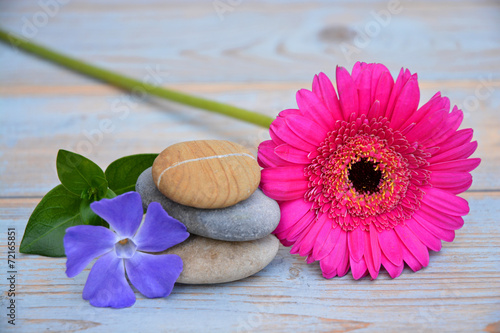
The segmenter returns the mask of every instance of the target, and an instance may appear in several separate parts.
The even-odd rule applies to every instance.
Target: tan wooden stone
[[[229,141],[215,140],[199,140],[178,143],[170,146],[160,153],[153,165],[152,173],[154,181],[158,189],[168,198],[183,205],[199,208],[211,209],[228,207],[248,198],[258,187],[260,180],[260,168],[256,160],[246,148],[238,144]]]

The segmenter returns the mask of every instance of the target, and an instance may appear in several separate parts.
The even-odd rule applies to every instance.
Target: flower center
[[[132,239],[126,238],[115,243],[115,247],[114,247],[116,255],[120,258],[126,259],[130,258],[135,254],[137,247],[137,246],[133,241]]]
[[[377,164],[372,161],[369,161],[365,158],[361,158],[359,161],[351,165],[351,167],[348,173],[348,178],[355,190],[359,193],[374,193],[379,192],[379,187],[380,181],[382,177],[382,173],[380,169],[378,169]]]
[[[329,132],[325,140],[312,155],[314,157],[304,171],[305,176],[309,178],[309,188],[304,198],[312,203],[312,209],[317,215],[326,214],[333,220],[333,227],[339,226],[346,231],[355,230],[358,226],[367,231],[372,222],[378,230],[390,229],[410,218],[419,203],[422,193],[418,188],[425,182],[427,175],[418,169],[426,163],[423,152],[416,143],[411,145],[399,131],[392,131],[386,118],[368,120],[362,117],[350,122],[338,121],[333,130]]]

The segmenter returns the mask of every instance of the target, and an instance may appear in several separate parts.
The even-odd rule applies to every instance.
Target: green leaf
[[[71,192],[83,198],[97,200],[101,198],[106,194],[108,187],[108,183],[102,169],[95,163],[81,155],[64,150],[59,150],[57,157],[57,170],[59,179],[64,187]]]
[[[117,196],[117,194],[112,190],[108,188],[105,196],[104,197],[104,198],[109,199],[111,199]]]
[[[143,171],[152,166],[152,165],[158,154],[138,154],[136,155],[132,155],[121,158],[111,163],[106,170],[105,173],[109,188],[113,190],[118,195],[131,191],[135,191],[135,186],[138,178]]]
[[[80,205],[80,211],[82,222],[83,224],[99,226],[103,226],[109,229],[109,224],[96,214],[93,211],[90,207],[90,204],[96,200],[91,200],[83,198]],[[109,199],[116,197],[116,194],[112,190],[108,189],[106,195],[103,197]]]
[[[36,254],[53,257],[63,257],[65,254],[63,243],[63,238],[68,227],[83,224],[80,211],[80,207],[82,199],[77,195],[69,191],[62,185],[58,185],[44,196],[31,215],[26,228],[20,247],[20,253]]]

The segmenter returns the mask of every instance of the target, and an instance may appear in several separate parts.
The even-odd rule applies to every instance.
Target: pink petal
[[[314,151],[317,147],[313,145],[302,139],[300,135],[295,134],[288,126],[285,121],[285,118],[277,117],[273,122],[270,127],[270,131],[271,137],[275,136],[280,141],[277,141],[274,137],[273,140],[278,145],[285,143],[287,143],[299,149],[306,151]],[[290,114],[287,118],[291,116]]]
[[[296,240],[291,240],[292,244],[290,251],[291,254],[295,254],[299,253],[299,249],[306,238],[311,229],[317,224],[315,223],[310,223],[305,229],[298,237]],[[280,232],[279,234],[286,238],[291,229],[290,227],[286,232]]]
[[[302,256],[306,256],[312,254],[313,248],[319,233],[324,224],[328,222],[325,221],[332,220],[328,216],[328,214],[321,214],[315,222],[311,224],[307,233],[301,240],[300,246],[298,252]]]
[[[296,181],[307,181],[307,179],[304,175],[304,167],[299,165],[287,165],[289,166],[275,167],[270,167],[262,170],[261,175],[261,181],[265,183],[269,182],[282,181],[282,182],[287,181],[293,182]]]
[[[427,247],[409,230],[407,226],[399,225],[394,228],[396,233],[404,245],[413,255],[424,267],[428,265],[429,261],[429,255]]]
[[[403,262],[398,266],[394,265],[391,261],[387,259],[383,253],[382,254],[381,259],[381,263],[385,268],[389,274],[393,279],[401,275],[402,272],[404,268],[404,264]]]
[[[314,93],[306,89],[302,89],[297,92],[296,97],[297,103],[304,117],[312,120],[316,123],[320,125],[324,129],[329,129],[333,127],[335,121],[331,112],[318,97]]]
[[[316,216],[314,212],[310,211],[309,211],[289,229],[287,234],[286,234],[285,238],[290,241],[296,241],[304,230],[315,220]]]
[[[308,181],[272,181],[274,182],[261,183],[260,186],[261,190],[269,197],[277,201],[285,201],[294,200],[299,198],[303,200],[304,194],[308,188]]]
[[[450,137],[455,134],[457,130],[462,122],[464,116],[462,111],[455,106],[452,112],[448,116],[443,126],[443,130],[435,138],[431,138],[436,142],[436,145],[440,145],[442,143],[449,142]]]
[[[464,222],[462,217],[458,216],[454,216],[446,214],[441,213],[437,211],[433,208],[424,203],[421,204],[420,211],[421,215],[427,220],[433,222],[437,226],[443,229],[450,230],[455,230],[459,229],[463,226]]]
[[[455,216],[463,216],[468,214],[469,210],[468,202],[464,199],[455,195],[443,190],[435,188],[431,188],[426,190],[426,195],[420,200],[424,203],[433,208],[439,212]]]
[[[393,82],[392,77],[390,74],[390,72],[387,67],[381,64],[373,64],[373,66],[371,70],[372,74],[371,83],[371,92],[370,101],[373,103],[376,99],[377,101],[376,95],[376,91],[379,84],[382,76],[387,74],[390,76],[390,80],[392,82]],[[390,94],[390,90],[389,92],[388,96]]]
[[[439,239],[431,233],[429,232],[418,223],[413,220],[414,221],[408,221],[407,224],[408,227],[422,243],[430,249],[437,252],[441,249],[442,245],[440,239]]]
[[[440,110],[433,113],[421,121],[415,124],[415,126],[409,131],[405,135],[408,141],[412,142],[415,141],[420,143],[424,143],[431,137],[435,135],[441,130],[441,125],[445,120],[448,114],[446,110]]]
[[[309,153],[302,150],[296,148],[287,144],[283,144],[278,146],[274,149],[275,156],[276,155],[283,160],[293,163],[298,164],[308,164],[312,161],[308,157]]]
[[[320,261],[320,269],[321,267],[323,277],[327,279],[330,279],[336,276],[337,276],[337,272],[329,262],[329,261],[328,257]]]
[[[403,124],[412,114],[416,112],[419,103],[420,95],[417,78],[415,73],[408,81],[404,86],[396,102],[392,119],[391,120],[390,127],[396,130],[400,128]]]
[[[314,246],[313,251],[313,256],[315,260],[320,260],[330,254],[337,244],[341,235],[343,231],[338,227],[334,229],[330,223],[326,222],[323,227],[319,233]]]
[[[325,279],[330,279],[337,276],[337,275],[336,271],[334,271],[332,272],[327,274],[326,275],[323,271],[322,274]],[[321,264],[320,262],[320,266],[321,268]]]
[[[288,126],[297,136],[300,136],[304,140],[315,147],[317,147],[320,143],[324,141],[327,133],[327,130],[322,127],[315,122],[305,117],[296,115],[290,115],[285,119]],[[302,149],[302,147],[296,147]],[[310,149],[306,151],[311,151]]]
[[[268,149],[272,151],[277,146],[276,143],[271,140],[267,140],[260,143],[258,148],[260,151],[261,147],[263,149]]]
[[[332,83],[328,77],[324,73],[320,73],[313,79],[313,91],[324,103],[330,111],[333,123],[337,120],[343,120],[342,112],[338,98],[335,90]]]
[[[402,247],[403,259],[410,268],[415,272],[421,269],[422,269],[423,266],[408,249],[404,246]]]
[[[291,242],[290,242],[284,239],[280,239],[280,242],[283,246],[288,247],[292,246],[295,243]],[[276,234],[274,231],[273,234]]]
[[[333,245],[335,246],[331,252],[321,260],[320,264],[321,268],[324,273],[328,274],[334,271],[338,273],[338,268],[344,261],[348,255],[347,250],[347,233],[343,231],[339,232],[339,236],[337,242]],[[341,229],[337,228],[333,230]]]
[[[288,116],[289,115],[302,115],[302,112],[298,109],[287,109],[280,111],[278,115],[283,118]]]
[[[364,250],[364,235],[365,231],[361,230],[359,227],[355,229],[354,230],[347,233],[348,237],[348,245],[350,256],[354,261],[358,262],[363,258]]]
[[[448,127],[449,119],[450,114],[446,110],[442,110],[435,114],[441,118],[436,117],[434,120],[437,121],[431,125],[432,129],[430,129],[419,139],[419,143],[426,147],[435,147],[439,146],[441,148],[443,147],[439,144],[444,140],[450,137],[455,132],[450,128]]]
[[[353,80],[345,68],[341,67],[337,67],[336,74],[336,78],[337,86],[339,94],[339,99],[340,103],[343,113],[343,119],[349,119],[352,114],[358,115],[358,95],[356,87]]]
[[[432,234],[438,238],[447,242],[452,242],[455,236],[455,234],[453,230],[447,230],[439,227],[434,223],[430,222],[425,216],[423,216],[421,211],[417,212],[416,211],[412,217],[413,221],[414,220],[424,228]]]
[[[371,241],[370,232],[365,232],[364,234],[365,238],[364,255],[365,262],[372,279],[376,279],[379,273],[380,268],[380,264],[378,267],[376,266],[373,258]]]
[[[371,224],[370,225],[370,232],[369,230],[370,236],[370,240],[371,244],[372,254],[374,265],[377,269],[378,271],[380,268],[380,264],[381,250],[379,245],[379,241],[378,237],[379,233],[373,223]]]
[[[460,172],[469,172],[475,169],[480,164],[481,160],[480,158],[470,158],[468,159],[464,159],[442,162],[438,163],[434,163],[426,167],[427,170],[432,171],[437,171]]]
[[[400,266],[403,262],[402,253],[401,247],[402,245],[394,230],[386,230],[379,233],[379,242],[382,252],[387,258],[389,260],[396,266]]]
[[[472,177],[470,173],[466,172],[432,172],[430,175],[429,183],[438,188],[443,189],[455,194],[461,193],[467,190],[471,186],[472,182]]]
[[[369,119],[374,118],[378,118],[380,115],[380,103],[377,99],[372,105],[369,111],[368,110],[367,118]]]
[[[478,142],[474,141],[458,147],[451,149],[447,151],[442,151],[442,153],[437,154],[428,159],[428,162],[432,163],[437,163],[452,160],[464,159],[468,157],[474,153],[477,148],[477,143]]]
[[[294,245],[295,243],[295,241],[293,241],[286,239],[286,236],[289,230],[279,231],[274,230],[273,233],[282,243],[285,246],[289,247]]]
[[[283,126],[286,126],[284,119],[282,117],[278,117],[271,123],[270,127],[269,132],[271,139],[271,141],[278,145],[286,143],[275,133],[275,129],[277,130]]]
[[[379,114],[373,114],[372,116],[376,118],[380,116],[385,116],[390,97],[394,86],[394,80],[389,72],[384,72],[381,76],[375,91],[375,95],[374,100],[379,100],[380,104]]]
[[[473,135],[473,130],[469,128],[467,129],[463,129],[455,132],[448,136],[446,141],[439,144],[439,150],[436,155],[446,152],[451,149],[464,145],[472,141]]]
[[[367,266],[364,259],[362,257],[361,260],[357,261],[352,260],[353,258],[351,257],[350,263],[352,275],[355,280],[357,280],[367,275],[368,273]]]
[[[311,210],[311,203],[306,201],[302,198],[294,200],[279,203],[281,214],[280,222],[274,232],[276,233],[284,231],[289,229],[294,226],[297,222]]]
[[[404,262],[402,261],[401,260],[401,265],[397,266],[393,264],[390,260],[386,258],[386,257],[383,252],[381,258],[380,256],[380,261],[385,268],[390,277],[394,279],[401,275],[405,266]]]
[[[356,85],[358,91],[359,109],[358,115],[364,114],[368,114],[368,112],[371,106],[371,79],[372,73],[370,69],[366,68],[360,72],[358,77],[355,79],[353,78]]]
[[[321,228],[317,234],[314,244],[313,248],[312,257],[315,260],[320,260],[324,258],[333,248],[326,249],[324,245],[330,233],[332,233],[334,230],[331,223],[327,223],[328,219],[324,216],[328,214],[324,214],[320,217],[322,221]]]
[[[350,266],[350,263],[348,250],[347,246],[344,246],[344,253],[343,253],[341,262],[338,264],[337,269],[337,274],[340,278],[341,277],[347,274],[349,270]]]
[[[277,156],[274,152],[276,145],[272,140],[268,140],[260,143],[258,150],[258,157],[257,159],[260,166],[264,168],[270,167],[274,167],[288,165],[288,163],[282,159]]]
[[[368,65],[367,63],[358,61],[358,62],[355,63],[351,72],[351,76],[354,82],[358,78],[362,71],[366,70]]]
[[[404,128],[413,123],[419,123],[426,117],[431,113],[433,113],[438,110],[444,109],[449,110],[449,100],[445,97],[441,97],[441,93],[437,92],[429,101],[422,106],[412,115],[411,115],[401,127]],[[447,101],[448,109],[445,108],[446,102]]]
[[[402,68],[394,85],[391,92],[387,106],[387,108],[385,111],[385,116],[390,120],[392,119],[393,115],[394,108],[404,86],[408,80],[411,76],[411,74],[407,69],[406,71]]]
[[[457,147],[465,145],[472,141],[472,136],[474,135],[474,131],[470,128],[465,128],[454,133],[448,137],[446,141],[439,144],[439,151],[434,155],[438,155],[444,153],[449,150],[453,149]]]

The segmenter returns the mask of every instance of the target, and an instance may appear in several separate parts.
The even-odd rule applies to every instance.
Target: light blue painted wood
[[[54,160],[59,148],[79,151],[105,168],[111,161],[128,154],[159,151],[175,142],[196,139],[225,139],[241,143],[255,152],[258,143],[270,137],[264,129],[159,100],[149,100],[130,107],[130,114],[122,120],[123,111],[112,111],[128,101],[125,94],[0,45],[0,253],[0,332],[34,332],[193,331],[339,331],[371,332],[375,331],[500,332],[500,227],[499,221],[500,108],[500,10],[497,2],[401,2],[404,7],[358,55],[360,59],[385,62],[393,72],[404,66],[419,74],[423,102],[439,90],[466,111],[463,127],[474,127],[479,146],[476,156],[483,158],[483,163],[474,173],[474,186],[464,196],[469,200],[471,211],[453,243],[444,243],[442,252],[431,254],[430,266],[414,274],[407,268],[401,277],[392,281],[385,272],[375,281],[354,281],[350,276],[324,280],[317,264],[308,265],[282,247],[274,261],[259,274],[238,282],[211,286],[177,285],[169,298],[150,300],[135,292],[138,299],[133,308],[120,310],[96,309],[80,298],[88,270],[71,280],[64,275],[65,260],[17,254],[17,324],[14,329],[6,323],[7,292],[6,231],[15,226],[19,245],[28,217],[43,195],[58,183]],[[148,66],[169,69],[161,84],[273,115],[285,108],[295,107],[295,90],[309,88],[313,75],[322,70],[333,77],[335,64],[350,65],[339,49],[339,42],[354,43],[356,26],[363,29],[375,19],[370,12],[387,9],[387,1],[337,2],[244,1],[220,20],[210,1],[123,1],[119,3],[74,0],[63,6],[45,27],[40,27],[34,39],[86,60],[142,79],[148,75]],[[0,3],[0,21],[3,27],[22,33],[23,17],[30,19],[41,10],[37,1],[4,1]],[[95,133],[103,119],[110,119],[116,127],[101,140]],[[93,139],[97,141],[86,154],[82,143]]]
[[[18,317],[21,331],[33,332],[46,327],[52,330],[102,332],[123,329],[145,332],[155,330],[190,331],[198,329],[227,331],[244,330],[272,331],[307,330],[311,328],[321,331],[360,329],[364,328],[368,331],[387,329],[392,330],[477,331],[498,320],[500,292],[500,271],[498,263],[500,256],[500,227],[497,222],[500,204],[498,196],[472,194],[467,196],[473,212],[486,212],[478,221],[476,213],[467,216],[465,226],[458,232],[454,243],[445,243],[441,252],[432,254],[430,266],[414,274],[408,268],[399,279],[391,280],[385,272],[374,282],[366,278],[356,282],[349,276],[328,280],[322,279],[318,264],[306,265],[302,259],[288,253],[288,249],[281,248],[278,255],[268,267],[256,275],[238,282],[209,286],[176,285],[173,294],[166,299],[146,299],[136,292],[137,302],[132,308],[121,310],[95,309],[80,298],[88,270],[71,280],[64,275],[65,259],[45,258],[37,256],[21,255],[18,261]],[[15,225],[18,232],[23,230],[26,217],[31,211],[37,200],[16,199],[8,201],[4,199],[0,208],[2,230]],[[5,233],[0,233],[0,244],[6,243]],[[2,295],[1,305],[4,309],[6,296]],[[2,270],[2,281],[6,277]],[[0,320],[0,327],[6,323]]]
[[[49,94],[36,94],[29,98],[24,95],[2,96],[1,102],[2,110],[15,110],[16,117],[7,112],[1,112],[0,131],[1,145],[4,156],[0,162],[0,196],[41,196],[56,185],[55,160],[58,148],[75,151],[96,161],[103,169],[116,159],[129,154],[147,152],[158,152],[175,142],[198,139],[228,139],[247,146],[255,153],[258,143],[270,137],[265,129],[224,117],[158,100],[138,104],[134,107],[130,107],[127,115],[119,109],[114,113],[114,103],[118,101],[119,108],[129,105],[120,101],[129,101],[126,94],[97,88],[94,94],[77,96],[76,92],[57,95],[57,88],[51,88],[53,92]],[[473,190],[491,190],[500,188],[500,177],[491,177],[491,174],[498,174],[497,166],[500,161],[500,118],[497,114],[500,103],[500,94],[496,94],[481,103],[484,107],[466,113],[462,128],[475,128],[474,138],[480,143],[476,156],[483,158],[483,164],[473,173],[474,179]],[[225,90],[211,93],[202,92],[198,94],[212,99],[257,110],[274,117],[282,109],[296,107],[295,92],[302,87],[310,88],[310,82],[299,84],[293,89],[266,90],[256,89],[229,91]],[[457,104],[471,96],[468,88],[455,87],[442,91]],[[422,91],[422,104],[438,90],[435,86],[428,88],[424,85]],[[108,132],[100,130],[100,123],[108,118],[114,130]],[[32,167],[34,155],[37,160],[37,168]],[[22,177],[17,176],[20,169],[24,171]],[[492,89],[500,91],[500,86]]]
[[[500,79],[499,49],[500,11],[496,2],[413,2],[401,0],[398,8],[385,19],[372,12],[388,12],[389,1],[369,1],[362,5],[345,1],[326,1],[310,4],[297,2],[292,4],[275,3],[271,1],[256,2],[244,1],[223,15],[221,21],[210,0],[196,3],[150,1],[113,3],[103,2],[70,1],[59,9],[59,13],[37,27],[32,16],[42,11],[37,2],[10,1],[2,3],[2,25],[72,55],[141,78],[144,67],[159,65],[171,72],[168,82],[244,82],[309,80],[311,73],[333,69],[338,64],[350,67],[357,60],[382,62],[395,72],[405,65],[429,80],[477,80],[479,76],[493,74],[495,79]],[[53,75],[53,66],[38,62],[32,62],[29,67],[22,66],[27,62],[27,57],[14,54],[1,45],[0,52],[11,65],[0,68],[0,76],[18,84],[52,82],[52,84],[81,83],[86,81],[72,74]],[[343,42],[355,48],[352,59],[346,58],[340,46]],[[35,27],[30,30],[28,21]]]

